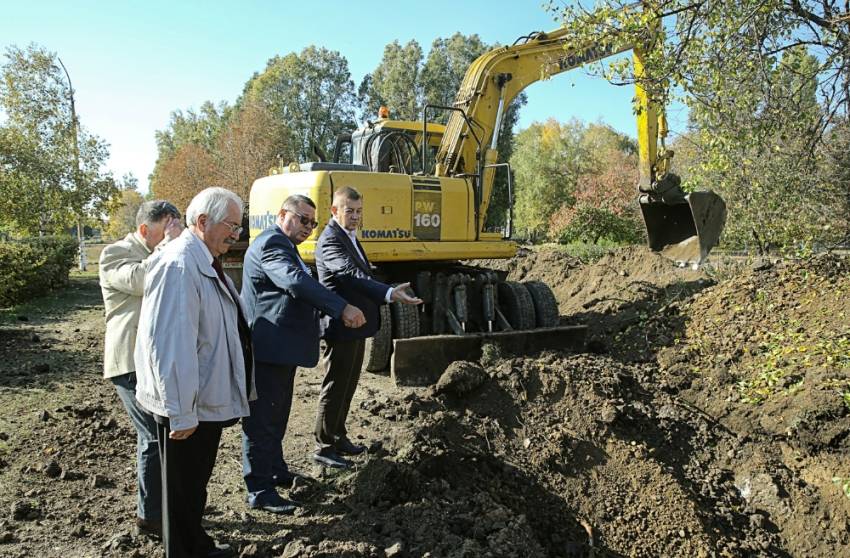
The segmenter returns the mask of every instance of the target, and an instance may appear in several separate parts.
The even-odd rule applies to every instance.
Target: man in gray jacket
[[[100,255],[99,273],[106,318],[106,332],[104,348],[104,376],[113,383],[137,433],[137,471],[138,489],[136,527],[139,533],[157,535],[161,534],[161,487],[159,454],[157,446],[155,421],[135,401],[136,376],[133,358],[138,321],[141,308],[145,274],[155,248],[178,236],[182,230],[179,210],[165,200],[143,202],[136,215],[136,230],[120,240],[104,248]]]
[[[254,399],[253,357],[249,330],[234,284],[223,273],[218,257],[227,252],[240,236],[243,204],[236,194],[222,188],[208,188],[199,193],[190,203],[186,213],[188,229],[156,254],[147,272],[135,352],[135,361],[138,380],[136,398],[143,407],[155,415],[163,476],[163,539],[167,558],[230,556],[230,546],[216,543],[204,530],[201,523],[207,496],[206,488],[214,467],[222,430],[249,414],[249,399]]]

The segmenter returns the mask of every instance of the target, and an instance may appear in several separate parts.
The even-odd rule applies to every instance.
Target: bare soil
[[[526,251],[502,265],[514,280],[543,279],[555,289],[563,323],[587,323],[591,330],[590,353],[510,355],[487,349],[480,362],[454,365],[437,388],[397,389],[386,376],[363,374],[349,421],[352,435],[371,447],[352,470],[331,475],[309,464],[315,406],[322,376],[318,369],[300,370],[285,452],[290,464],[313,480],[288,494],[303,505],[294,517],[279,517],[246,509],[241,476],[238,427],[226,430],[211,486],[205,526],[216,537],[231,542],[242,556],[366,557],[595,556],[850,556],[850,297],[850,261],[830,254],[801,262],[681,269],[643,248],[627,248],[586,266],[554,249]],[[135,502],[134,434],[111,385],[100,378],[103,324],[99,290],[94,278],[74,278],[70,288],[55,297],[0,315],[0,557],[162,556],[158,542],[131,533]]]

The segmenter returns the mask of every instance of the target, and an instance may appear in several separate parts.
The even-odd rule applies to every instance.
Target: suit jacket
[[[136,371],[134,363],[134,350],[137,330],[142,303],[145,275],[150,262],[151,252],[136,232],[128,234],[125,238],[105,247],[101,253],[99,261],[99,280],[103,295],[106,321],[106,331],[104,349],[104,378],[110,378]]]
[[[278,365],[316,366],[319,356],[319,311],[339,319],[347,301],[325,288],[307,272],[295,246],[276,225],[264,231],[251,243],[244,257],[241,299],[246,309],[246,318],[251,326],[255,361]]]
[[[331,219],[320,235],[316,250],[316,263],[320,282],[329,289],[338,294],[351,304],[361,309],[367,322],[359,328],[354,329],[345,327],[341,320],[330,318],[323,336],[329,340],[342,341],[372,337],[380,327],[380,315],[379,306],[384,303],[387,292],[391,287],[372,278],[371,267],[359,242],[355,239],[356,246],[345,231],[335,220]]]

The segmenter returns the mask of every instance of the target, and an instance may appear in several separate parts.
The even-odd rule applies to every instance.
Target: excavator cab
[[[338,136],[334,160],[340,162],[344,161],[362,165],[372,172],[410,174],[422,174],[421,162],[422,122],[414,121],[391,120],[386,116],[388,112],[382,112],[380,118],[375,122],[371,122],[349,134]],[[441,141],[445,127],[438,124],[433,124],[428,128],[427,147],[431,160]]]

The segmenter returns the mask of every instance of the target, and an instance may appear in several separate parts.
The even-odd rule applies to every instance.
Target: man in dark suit
[[[293,513],[295,505],[278,494],[275,486],[290,486],[294,478],[283,457],[282,446],[291,407],[296,366],[314,367],[319,359],[319,312],[329,315],[346,327],[360,327],[366,322],[363,313],[314,279],[295,247],[305,240],[317,225],[315,218],[315,204],[307,196],[293,195],[285,200],[276,220],[276,225],[264,231],[252,242],[244,257],[242,289],[242,297],[251,329],[254,346],[255,372],[258,399],[250,404],[250,417],[243,419],[243,473],[248,491],[248,503],[250,507],[280,514]]]
[[[328,467],[345,468],[351,463],[341,455],[358,455],[366,449],[362,446],[354,444],[348,439],[345,423],[359,378],[364,355],[365,339],[374,335],[380,327],[379,305],[396,301],[408,304],[420,304],[422,300],[408,294],[409,283],[393,287],[373,279],[368,259],[355,234],[361,221],[363,201],[359,192],[352,187],[342,187],[334,193],[331,211],[333,215],[317,242],[316,261],[319,279],[323,285],[363,311],[366,319],[365,325],[355,328],[346,328],[344,323],[332,316],[324,333],[326,347],[323,357],[325,375],[319,400],[315,431],[316,452],[313,456],[314,461]]]

